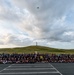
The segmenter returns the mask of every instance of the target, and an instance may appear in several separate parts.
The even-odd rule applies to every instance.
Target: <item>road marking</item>
[[[6,67],[0,71],[1,72],[10,67],[12,64],[10,65],[7,67]]]
[[[8,66],[11,67],[15,67],[13,68],[18,67],[16,68],[23,67],[21,68],[26,67],[42,67],[42,68],[44,67],[48,67],[49,68],[53,66]]]
[[[38,64],[34,63],[36,64],[12,64],[15,65],[49,65],[48,63],[44,64],[46,63],[42,64],[44,63]]]
[[[31,75],[36,74],[55,74],[53,73],[57,74],[56,73],[58,74],[58,72],[21,72],[13,73],[15,72],[11,73],[0,73],[1,75],[4,74],[8,75],[13,74],[30,74],[28,75],[33,74]]]
[[[51,66],[52,65],[46,64],[14,64],[11,66],[49,66],[47,65]]]
[[[17,64],[16,66],[15,64],[10,65],[2,70],[0,71],[0,75],[6,74],[5,75],[11,75],[11,74],[15,74],[15,75],[18,74],[19,75],[19,74],[29,74],[29,75],[33,75],[33,74],[56,74],[57,73],[57,74],[64,75],[62,74],[52,65],[50,63],[46,65],[44,64],[44,65],[39,65],[37,66],[37,64],[34,65],[22,65],[22,66]],[[19,72],[19,71],[21,71],[21,70],[29,70],[30,71],[30,70],[37,70],[38,71],[38,70],[41,70],[42,72]],[[43,72],[42,70],[54,70],[54,71],[50,71],[48,72],[48,71]],[[9,73],[7,71],[10,71],[10,70],[12,71],[15,70],[15,71],[18,71],[18,72],[11,72]],[[4,71],[6,71],[4,74]],[[39,68],[39,67],[41,67]],[[18,70],[20,70],[18,71]],[[31,68],[32,67],[32,68]],[[44,68],[45,67],[45,68]],[[7,72],[7,73],[6,72]]]
[[[14,69],[16,68],[12,69],[3,69],[6,70],[44,70],[55,69],[53,68],[23,68],[25,69],[20,68]]]
[[[61,75],[63,75],[61,72],[56,69],[53,65],[49,63],[49,65],[50,65]]]

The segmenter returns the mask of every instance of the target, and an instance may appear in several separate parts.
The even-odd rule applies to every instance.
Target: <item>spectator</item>
[[[17,53],[13,54],[6,54],[2,53],[4,54],[0,54],[0,63],[6,64],[7,63],[30,63],[43,62],[48,63],[46,62],[58,63],[56,62],[61,63],[74,63],[74,54],[58,54],[60,55],[56,54],[41,54],[37,53],[33,54],[15,54]]]

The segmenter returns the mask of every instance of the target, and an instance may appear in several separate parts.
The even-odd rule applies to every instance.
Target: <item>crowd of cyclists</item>
[[[44,63],[74,63],[74,54],[41,54],[37,53],[31,54],[15,54],[17,53],[11,54],[6,54],[2,53],[4,54],[0,54],[0,63],[6,64],[11,63],[12,64],[13,63],[17,63],[15,64],[20,63],[41,63],[39,62]]]

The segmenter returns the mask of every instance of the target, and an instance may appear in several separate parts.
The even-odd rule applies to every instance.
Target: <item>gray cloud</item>
[[[31,45],[33,42],[33,40],[25,35],[24,34],[22,35],[23,34],[18,35],[8,34],[8,33],[5,35],[1,37],[3,38],[0,38],[0,45],[10,45],[8,44],[12,45],[11,44],[15,46],[24,46]]]
[[[20,29],[28,34],[28,36],[33,38],[36,40],[30,40],[30,38],[24,38],[22,41],[14,35],[8,35],[7,38],[8,36],[8,41],[5,43],[11,43],[17,45],[25,45],[30,43],[31,45],[32,41],[39,40],[45,40],[50,42],[54,41],[65,42],[70,42],[74,41],[74,37],[73,32],[74,34],[74,28],[73,28],[69,25],[67,21],[67,17],[69,13],[73,8],[74,0],[47,0],[13,0],[9,1],[11,0],[4,1],[6,0],[1,0],[0,3],[0,20],[4,20],[8,22],[14,23],[14,25],[15,25]],[[39,9],[37,8],[38,6],[39,8]]]
[[[69,36],[65,35],[63,35],[64,33],[70,31],[70,29],[68,29],[68,26],[66,22],[65,23],[66,19],[66,16],[69,11],[70,11],[73,6],[73,2],[74,2],[73,0],[69,1],[71,0],[58,0],[60,1],[56,0],[55,1],[53,0],[36,0],[38,1],[34,0],[20,0],[22,1],[15,0],[14,2],[19,8],[24,9],[26,8],[31,16],[30,17],[32,18],[28,19],[29,21],[29,23],[25,24],[25,21],[23,24],[21,21],[21,27],[25,28],[23,29],[27,31],[29,35],[35,38],[40,39],[45,39],[51,41],[58,41],[71,42],[73,40],[74,40],[74,39],[71,39],[72,38],[69,34]],[[39,7],[39,9],[36,8]]]
[[[24,14],[23,15],[23,10],[21,10],[15,6],[9,1],[11,0],[0,0],[0,20],[3,20],[11,22],[17,22],[21,20],[22,19]]]

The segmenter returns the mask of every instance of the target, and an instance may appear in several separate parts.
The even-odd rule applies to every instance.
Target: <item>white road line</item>
[[[48,67],[49,68],[53,66],[9,66],[11,67],[15,67],[13,68],[18,67],[18,68],[21,67],[43,67],[41,68],[45,67]]]
[[[5,75],[18,74],[18,75],[21,74],[30,74],[28,75],[32,74],[30,75],[37,74],[53,74],[51,73],[57,74],[55,73],[62,75],[64,75],[60,73],[53,65],[49,63],[50,64],[44,65],[46,64],[42,65],[35,65],[37,64],[33,65],[22,65],[22,66],[17,64],[17,65],[14,64],[10,65],[2,70],[0,71],[0,75],[6,74]],[[53,70],[55,71],[46,72],[48,71],[42,72],[44,71],[40,72],[15,72],[8,73],[4,73],[1,71],[6,71],[9,70],[7,71],[13,70],[11,71],[16,70],[17,71],[17,70],[21,71],[22,70]],[[16,67],[17,67],[17,68],[16,69]],[[39,69],[39,67],[40,67],[40,68]],[[44,67],[46,68],[43,68]]]
[[[36,64],[12,64],[15,65],[48,65],[48,63],[46,63],[42,64],[44,63],[38,64],[34,63]]]
[[[10,70],[8,71],[13,70],[54,70],[54,68],[23,68],[25,69],[20,68],[14,69],[16,68],[12,69],[3,69],[6,70]]]
[[[61,72],[56,69],[53,65],[49,63],[60,75],[63,75]]]
[[[45,66],[43,65],[47,66],[50,64],[13,64],[12,66]],[[52,65],[50,65],[50,66],[51,66]]]
[[[10,66],[6,67],[0,71],[1,73],[3,71],[12,65],[13,64],[9,65]]]
[[[15,72],[11,73],[0,73],[2,75],[3,74],[7,75],[16,74],[20,75],[18,74],[30,74],[28,75],[33,74],[31,75],[36,74],[58,74],[58,72],[21,72],[13,73]]]

